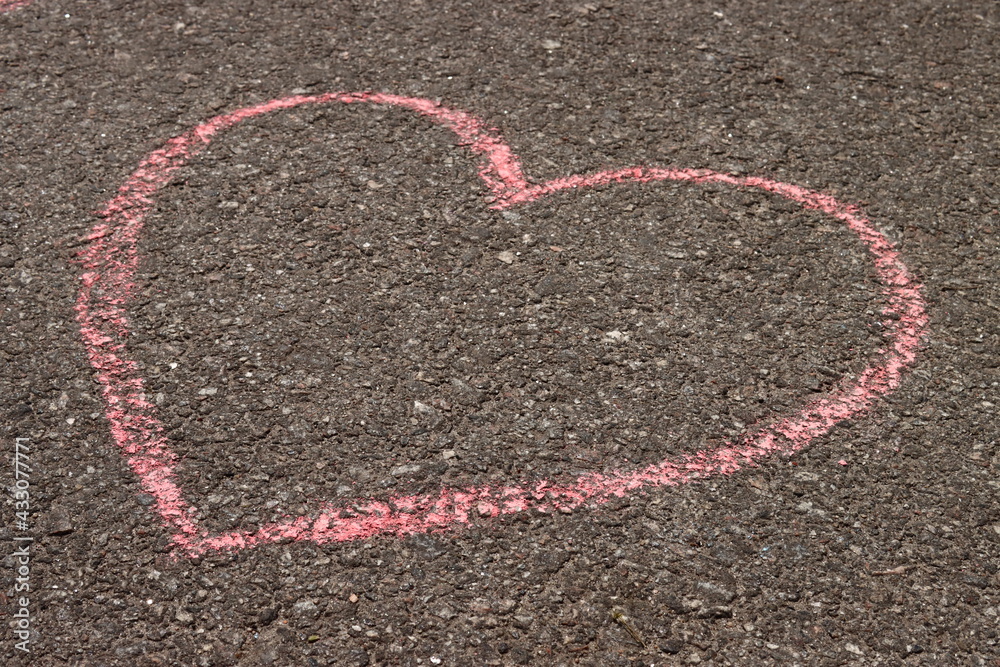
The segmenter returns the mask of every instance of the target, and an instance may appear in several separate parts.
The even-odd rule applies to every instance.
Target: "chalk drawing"
[[[718,475],[729,475],[777,454],[791,455],[844,420],[872,407],[877,398],[896,390],[906,367],[914,362],[928,323],[920,287],[894,247],[858,209],[819,192],[755,176],[737,176],[704,169],[677,169],[637,166],[531,184],[524,178],[518,158],[497,133],[469,114],[424,99],[369,92],[337,92],[320,95],[287,97],[220,115],[172,139],[146,157],[103,209],[78,258],[83,268],[76,310],[81,334],[99,382],[113,439],[144,488],[155,500],[154,509],[173,536],[175,555],[193,557],[212,550],[236,550],[287,539],[327,543],[450,529],[472,521],[529,511],[567,511],[596,506],[640,491],[695,482]],[[511,480],[509,485],[442,488],[434,494],[396,496],[385,499],[363,498],[320,505],[310,515],[287,518],[252,531],[210,532],[199,525],[197,510],[185,497],[176,480],[178,458],[169,445],[155,406],[146,399],[145,381],[126,347],[129,325],[126,309],[136,289],[134,278],[140,260],[136,244],[157,192],[220,132],[250,118],[293,107],[333,103],[386,105],[411,110],[455,132],[461,143],[481,159],[479,174],[492,196],[492,208],[509,209],[560,191],[621,183],[685,182],[694,184],[711,183],[766,191],[827,215],[846,225],[866,246],[887,304],[883,312],[888,344],[854,380],[842,379],[830,393],[738,440],[699,452],[674,457],[636,469],[582,475],[574,480]]]
[[[0,0],[0,14],[8,12],[27,6],[33,2],[33,0]]]

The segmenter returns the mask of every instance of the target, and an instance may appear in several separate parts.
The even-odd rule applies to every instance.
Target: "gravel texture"
[[[0,639],[2,664],[75,665],[1000,665],[998,359],[1000,9],[995,2],[583,2],[137,2],[39,0],[0,4],[0,440],[9,460],[19,437],[31,448],[29,528],[15,526],[14,465],[0,472],[11,491],[0,531],[4,582],[0,611],[15,624],[18,537],[30,536],[30,655],[17,649],[13,628]],[[598,507],[483,517],[445,531],[320,544],[293,540],[188,558],[172,549],[171,536],[112,438],[100,389],[74,318],[80,270],[76,257],[103,206],[147,154],[214,115],[279,98],[341,90],[381,92],[432,99],[480,118],[509,144],[532,183],[633,165],[699,168],[796,184],[860,206],[924,285],[930,334],[899,389],[797,452],[697,484],[647,489]],[[275,111],[222,132],[157,194],[141,236],[127,341],[178,460],[176,480],[209,531],[246,531],[332,503],[628,470],[737,440],[857,376],[885,345],[884,300],[866,247],[838,221],[772,194],[716,184],[632,183],[558,192],[531,203],[496,211],[469,148],[425,117],[387,106],[331,104]]]

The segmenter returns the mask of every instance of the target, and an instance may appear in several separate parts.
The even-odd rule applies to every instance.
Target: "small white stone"
[[[607,343],[619,343],[627,341],[630,337],[625,333],[618,330],[614,330],[605,333],[602,342]]]
[[[503,251],[498,254],[498,259],[506,264],[512,264],[515,258],[515,254],[510,251]]]
[[[418,401],[414,401],[414,411],[418,413],[430,414],[431,415],[436,414],[436,410],[432,407],[422,402]]]

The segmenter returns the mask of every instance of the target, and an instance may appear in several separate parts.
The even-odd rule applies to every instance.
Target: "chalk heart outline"
[[[84,344],[100,385],[111,434],[172,537],[175,557],[196,557],[207,552],[236,550],[279,541],[311,541],[319,544],[450,529],[469,522],[530,511],[573,511],[653,488],[689,483],[755,466],[768,456],[793,454],[843,420],[869,409],[877,399],[897,389],[906,368],[915,362],[928,322],[920,287],[890,241],[858,210],[828,195],[760,177],[731,175],[704,169],[674,169],[639,166],[561,178],[533,185],[524,178],[519,160],[497,132],[469,114],[426,99],[367,92],[334,92],[320,95],[287,97],[217,116],[168,141],[145,158],[102,210],[77,259],[82,266],[81,285],[75,309]],[[492,196],[494,209],[509,209],[560,191],[620,183],[680,182],[725,184],[738,188],[763,190],[824,213],[844,223],[866,246],[888,305],[884,309],[887,344],[854,380],[843,379],[826,395],[738,440],[696,453],[671,458],[633,470],[586,474],[564,483],[555,480],[513,481],[508,485],[443,488],[435,494],[398,496],[383,500],[359,498],[337,504],[325,503],[306,516],[286,518],[253,531],[211,532],[199,525],[197,508],[186,499],[176,480],[177,455],[171,450],[155,406],[146,399],[145,381],[126,347],[128,320],[126,310],[135,289],[133,281],[140,258],[136,244],[156,194],[186,162],[208,145],[216,134],[250,118],[297,106],[335,103],[384,105],[409,110],[453,131],[464,145],[481,159],[479,174]]]

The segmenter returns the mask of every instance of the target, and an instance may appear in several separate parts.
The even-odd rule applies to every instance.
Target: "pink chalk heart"
[[[518,158],[498,135],[469,114],[423,99],[384,94],[336,92],[322,95],[288,97],[218,116],[172,139],[146,158],[103,209],[78,258],[84,269],[76,309],[82,337],[101,386],[113,438],[143,487],[155,500],[155,510],[173,536],[176,554],[193,557],[212,550],[234,550],[281,540],[301,540],[323,543],[442,530],[467,523],[471,516],[489,518],[529,511],[565,511],[594,506],[643,490],[686,483],[735,472],[774,454],[791,454],[898,387],[904,369],[913,363],[928,322],[920,288],[893,246],[860,211],[829,196],[793,185],[757,177],[742,177],[701,169],[673,169],[641,166],[561,178],[533,186],[523,176]],[[853,381],[841,380],[834,390],[740,439],[703,451],[674,457],[634,469],[588,474],[569,480],[509,481],[509,485],[442,488],[434,494],[354,499],[339,505],[323,504],[306,516],[292,517],[249,531],[212,533],[199,524],[196,507],[187,500],[176,480],[177,457],[170,447],[155,406],[146,399],[145,382],[126,345],[129,324],[125,311],[131,300],[139,258],[137,242],[156,194],[191,158],[207,146],[216,134],[249,118],[283,109],[329,103],[389,105],[413,111],[455,132],[462,144],[481,157],[480,176],[494,197],[493,209],[509,209],[563,190],[589,188],[606,184],[669,181],[724,184],[737,188],[763,190],[825,214],[845,224],[868,249],[884,296],[888,345]]]

